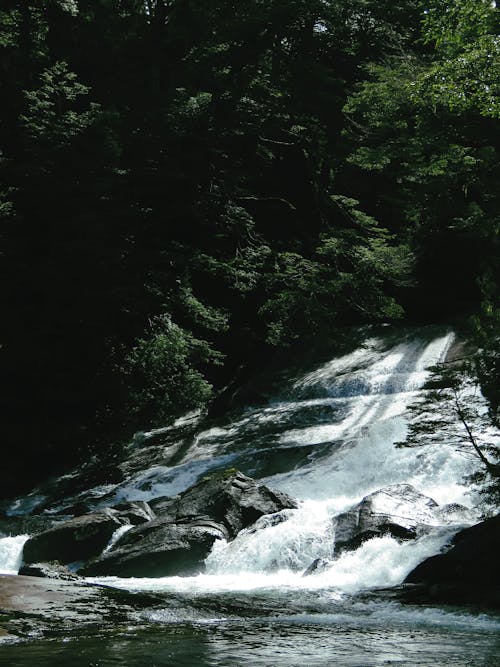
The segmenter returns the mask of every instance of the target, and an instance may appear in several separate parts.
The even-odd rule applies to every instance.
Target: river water
[[[459,424],[450,423],[442,440],[411,449],[395,446],[405,438],[408,422],[408,406],[420,396],[431,365],[444,361],[455,340],[453,332],[422,330],[395,339],[389,335],[367,339],[353,352],[321,364],[289,380],[275,397],[263,406],[248,408],[232,421],[197,433],[174,465],[159,465],[137,472],[119,486],[105,488],[105,502],[96,490],[96,506],[127,500],[145,500],[181,492],[209,470],[232,466],[300,499],[299,509],[284,511],[284,521],[277,523],[265,517],[230,543],[218,541],[206,561],[206,572],[195,577],[148,579],[98,578],[90,581],[133,591],[149,591],[164,597],[164,606],[143,612],[139,624],[97,637],[84,636],[0,648],[1,665],[128,665],[132,666],[211,665],[325,666],[330,665],[500,665],[500,617],[480,610],[407,606],[378,593],[376,589],[398,585],[419,562],[441,550],[459,528],[478,520],[485,506],[479,489],[470,483],[470,477],[479,467],[469,449],[456,446],[462,435]],[[441,504],[457,503],[469,509],[450,514],[417,540],[401,543],[388,536],[373,539],[333,560],[327,568],[304,578],[303,573],[315,558],[332,558],[335,536],[331,519],[375,491],[405,482]],[[0,540],[0,570],[16,571],[24,536]],[[483,408],[481,396],[473,396],[480,412]]]

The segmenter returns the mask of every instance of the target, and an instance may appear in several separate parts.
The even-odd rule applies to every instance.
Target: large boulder
[[[335,517],[333,526],[335,534],[335,553],[356,549],[366,540],[384,535],[389,535],[400,540],[414,539],[418,535],[440,524],[441,520],[438,516],[438,505],[434,500],[418,492],[413,486],[406,484],[397,484],[367,495],[360,503],[350,510]]]
[[[55,561],[65,564],[77,561],[84,561],[99,554],[106,546],[115,530],[126,522],[117,510],[105,509],[104,510],[73,518],[60,524],[31,538],[25,543],[23,551],[23,560],[24,564]]]
[[[36,563],[45,563],[55,561],[64,564],[75,562],[81,562],[96,557],[107,547],[114,532],[122,526],[144,523],[155,519],[156,515],[146,502],[136,501],[123,504],[75,517],[55,524],[51,528],[32,537],[25,543],[23,551],[23,561],[25,565]]]
[[[405,579],[405,583],[418,584],[424,588],[423,596],[442,602],[458,603],[469,602],[486,603],[500,608],[500,581],[498,563],[498,555],[500,551],[500,515],[460,531],[453,539],[449,551],[429,558],[418,565]]]
[[[195,574],[203,570],[203,562],[216,539],[228,539],[227,531],[219,524],[206,517],[199,517],[176,523],[164,518],[155,520],[131,529],[108,551],[86,565],[78,573],[86,576],[113,575],[125,577],[154,577]]]
[[[243,529],[253,524],[262,516],[297,507],[296,501],[286,494],[257,483],[251,478],[234,469],[230,469],[206,476],[179,496],[162,504],[151,503],[157,515],[167,515],[177,521],[199,516],[208,516],[214,521],[223,525],[227,531],[228,536],[231,540]]]
[[[206,477],[176,498],[160,500],[153,504],[157,519],[131,529],[125,534],[105,553],[85,566],[80,572],[86,575],[145,576],[151,577],[194,574],[203,570],[204,562],[216,539],[233,539],[239,531],[251,525],[262,516],[297,507],[296,502],[284,493],[272,490],[235,470],[231,470]]]

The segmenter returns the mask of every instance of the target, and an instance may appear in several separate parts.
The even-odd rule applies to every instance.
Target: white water
[[[18,571],[21,564],[21,558],[23,546],[29,537],[28,535],[19,535],[0,538],[0,574],[17,574]]]
[[[107,545],[104,549],[102,553],[105,554],[110,551],[119,539],[123,535],[130,530],[133,526],[131,524],[127,524],[121,526],[114,531]]]
[[[199,475],[209,469],[246,462],[247,472],[268,452],[281,454],[286,462],[287,452],[305,450],[304,460],[292,468],[263,478],[266,484],[287,492],[301,500],[299,510],[285,510],[287,520],[274,525],[265,517],[230,543],[217,541],[206,561],[206,573],[195,577],[175,577],[155,579],[128,579],[106,578],[107,583],[130,589],[166,590],[189,593],[264,590],[329,590],[340,596],[373,587],[397,585],[421,561],[441,550],[457,530],[472,518],[451,516],[431,533],[411,542],[400,543],[388,536],[370,540],[353,552],[344,553],[324,571],[307,577],[301,575],[314,559],[331,557],[334,543],[332,517],[357,503],[368,494],[393,484],[408,483],[440,504],[459,503],[475,509],[481,499],[476,489],[470,486],[466,478],[479,467],[470,451],[460,451],[445,441],[415,448],[397,448],[395,444],[405,439],[409,405],[418,395],[433,365],[444,360],[454,338],[450,332],[429,341],[418,337],[385,350],[382,340],[373,339],[351,354],[327,363],[295,381],[286,400],[277,401],[259,410],[250,410],[238,421],[200,433],[180,464],[174,468],[158,467],[139,474],[117,490],[117,499],[145,499],[182,490],[194,482]],[[320,410],[320,420],[301,418],[306,410]],[[476,508],[471,517],[480,518]]]
[[[444,440],[416,448],[399,448],[394,445],[405,439],[409,404],[418,396],[433,364],[444,360],[455,336],[448,332],[431,340],[417,337],[387,349],[382,340],[371,339],[355,352],[327,363],[294,381],[284,397],[262,408],[249,410],[236,422],[199,433],[177,467],[157,466],[139,473],[115,489],[112,502],[152,498],[181,492],[208,470],[234,464],[250,473],[268,453],[280,456],[277,473],[264,477],[265,483],[301,499],[298,510],[285,510],[286,520],[275,525],[265,516],[230,543],[217,541],[206,561],[206,573],[195,577],[175,577],[155,579],[93,579],[129,589],[167,590],[190,593],[263,590],[330,591],[329,595],[341,597],[367,588],[397,585],[422,560],[440,551],[461,526],[479,516],[479,492],[466,481],[479,465],[469,451],[459,450]],[[401,543],[388,536],[372,539],[353,552],[348,552],[335,559],[326,570],[303,578],[303,571],[317,558],[332,558],[334,543],[333,516],[348,509],[372,492],[398,483],[409,483],[441,504],[460,503],[474,510],[469,516],[451,515],[430,533],[410,542]],[[0,539],[0,571],[16,571],[25,537]],[[287,462],[288,452],[295,454],[305,452],[295,466]],[[128,527],[120,527],[112,537],[107,552]],[[481,396],[473,398],[481,405]]]

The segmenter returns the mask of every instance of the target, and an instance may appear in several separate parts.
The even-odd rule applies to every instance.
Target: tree
[[[164,425],[182,413],[204,406],[212,395],[212,388],[196,368],[200,363],[220,362],[220,356],[213,353],[204,342],[197,340],[172,322],[166,315],[152,323],[150,337],[139,340],[126,357],[124,372],[128,386],[129,408],[136,417],[136,423],[148,424],[154,427]]]
[[[499,36],[500,16],[495,2],[488,0],[433,0],[425,5],[423,28],[424,41],[435,46],[435,60],[422,77],[417,85],[421,94],[427,99],[439,104],[446,104],[450,110],[463,112],[469,110],[478,111],[481,115],[500,119],[500,41]]]
[[[471,481],[481,481],[483,490],[497,502],[500,491],[500,442],[481,392],[480,379],[476,372],[477,362],[481,352],[475,352],[467,355],[464,359],[439,365],[433,368],[420,396],[410,407],[410,419],[408,431],[404,441],[399,443],[399,447],[423,447],[429,445],[440,449],[450,447],[474,458],[480,465],[476,472],[471,475]]]
[[[369,78],[358,86],[345,105],[351,151],[347,158],[347,174],[371,173],[374,191],[366,190],[359,197],[381,217],[390,221],[391,230],[407,238],[416,256],[416,275],[421,292],[416,305],[419,311],[433,318],[458,314],[474,315],[474,329],[483,352],[480,375],[494,412],[498,411],[498,398],[493,387],[498,385],[498,340],[493,323],[497,321],[499,285],[498,263],[500,226],[498,193],[500,142],[498,119],[499,44],[498,37],[498,9],[490,3],[479,0],[452,2],[437,1],[424,4],[421,39],[405,52],[368,67]],[[422,40],[428,47],[421,50]]]
[[[28,448],[35,470],[81,456],[91,442],[97,448],[128,437],[140,420],[173,420],[183,409],[205,403],[245,365],[257,368],[271,354],[337,325],[402,318],[402,303],[419,315],[425,310],[411,286],[413,256],[422,288],[449,274],[445,287],[433,292],[449,295],[451,311],[460,308],[450,297],[460,277],[469,307],[494,301],[497,213],[498,143],[484,90],[468,108],[447,104],[448,94],[434,86],[438,68],[456,68],[455,87],[459,85],[458,63],[465,54],[474,67],[480,63],[468,45],[472,35],[484,35],[483,53],[492,46],[492,18],[475,20],[454,5],[446,31],[473,21],[474,28],[448,47],[438,39],[437,11],[422,24],[420,0],[282,0],[235,2],[111,0],[5,1],[0,14],[0,91],[5,101],[0,128],[0,215],[6,322],[0,348],[10,389],[6,421],[9,440]]]

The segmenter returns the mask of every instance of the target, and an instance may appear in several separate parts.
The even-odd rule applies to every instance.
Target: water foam
[[[477,468],[477,460],[449,443],[431,444],[415,448],[399,448],[395,445],[406,438],[409,406],[419,394],[432,366],[444,359],[455,337],[449,332],[431,340],[418,337],[387,349],[381,339],[372,339],[351,354],[329,362],[298,379],[291,386],[289,400],[281,399],[262,408],[247,411],[237,421],[199,433],[178,467],[149,469],[119,489],[120,498],[145,499],[181,491],[207,470],[236,462],[243,456],[259,458],[263,453],[303,447],[310,451],[306,462],[263,479],[266,484],[287,492],[301,500],[299,509],[286,511],[286,521],[270,521],[265,517],[249,529],[242,531],[233,542],[216,541],[206,561],[206,572],[195,577],[175,577],[155,579],[98,579],[124,588],[174,591],[186,593],[271,590],[330,590],[332,595],[352,594],[368,588],[398,585],[418,563],[441,550],[461,526],[479,517],[479,513],[443,518],[443,525],[416,540],[401,543],[388,536],[378,537],[368,541],[355,551],[344,553],[322,571],[303,578],[303,571],[317,558],[332,559],[334,549],[333,516],[350,508],[370,493],[395,484],[408,483],[440,504],[460,503],[471,509],[478,503],[479,493],[465,481]]]
[[[328,590],[335,600],[341,599],[343,594],[352,594],[372,587],[387,587],[399,584],[418,563],[439,551],[451,538],[455,531],[451,529],[445,529],[411,542],[400,543],[388,536],[375,538],[364,543],[358,550],[345,553],[333,562],[325,571],[303,577],[303,570],[293,570],[289,568],[276,568],[266,569],[270,555],[265,546],[266,538],[260,543],[261,551],[244,549],[236,555],[224,553],[233,543],[218,542],[207,560],[207,573],[189,577],[137,578],[100,577],[89,580],[134,591],[145,590],[159,592],[180,592],[188,594],[229,592],[234,591],[284,590],[301,591]]]
[[[0,538],[0,574],[17,574],[19,570],[22,560],[22,554],[24,543],[29,539],[29,535],[19,535]]]
[[[121,526],[114,531],[107,545],[103,550],[102,554],[108,553],[118,541],[120,537],[130,530],[130,529],[134,527],[130,524],[126,524]]]

